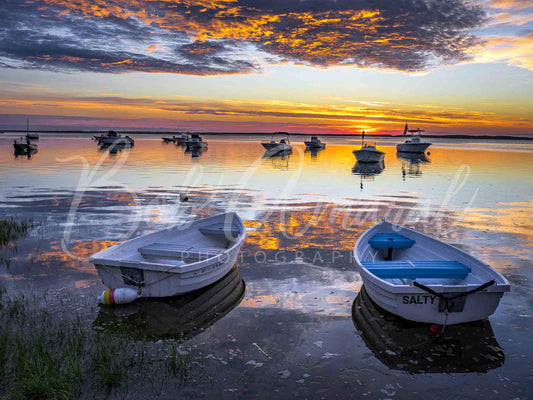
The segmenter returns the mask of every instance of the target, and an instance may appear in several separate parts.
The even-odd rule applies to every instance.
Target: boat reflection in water
[[[184,153],[186,154],[190,154],[192,158],[196,158],[201,156],[204,153],[208,151],[208,148],[206,147],[196,147],[186,146],[185,149]]]
[[[227,314],[239,304],[244,296],[245,290],[245,284],[235,266],[231,271],[218,281],[204,288],[178,296],[166,298],[141,298],[131,304],[116,306],[101,305],[100,312],[93,325],[118,335],[126,335],[138,340],[147,340],[170,339],[187,340],[197,335]]]
[[[325,150],[325,147],[315,148],[317,147],[306,147],[305,152],[310,154],[312,159],[316,159],[319,152]]]
[[[262,158],[271,162],[273,168],[283,170],[289,170],[289,161],[292,154],[292,150],[281,151],[273,152],[269,150],[263,154]]]
[[[402,163],[402,174],[405,179],[406,174],[412,177],[416,177],[422,175],[422,171],[420,169],[420,164],[429,163],[432,161],[423,153],[415,153],[401,152],[397,152],[397,157]]]
[[[98,149],[100,151],[106,151],[110,154],[113,155],[124,150],[125,149],[131,149],[132,147],[129,143],[121,142],[117,141],[117,142],[110,144],[101,144]]]
[[[503,365],[505,360],[505,355],[495,338],[489,320],[485,320],[457,325],[447,326],[441,338],[431,336],[428,324],[411,322],[394,315],[382,309],[371,300],[363,286],[353,304],[352,311],[352,316],[355,327],[359,330],[364,341],[375,357],[391,369],[405,371],[411,373],[448,373],[485,372]]]
[[[15,158],[24,157],[31,159],[31,157],[37,153],[38,153],[38,149],[36,148],[23,149],[19,149],[15,148],[14,153]]]
[[[363,189],[363,180],[369,180],[373,181],[375,176],[380,174],[385,168],[384,162],[383,160],[375,163],[357,162],[352,169],[352,174],[360,176],[360,188]]]

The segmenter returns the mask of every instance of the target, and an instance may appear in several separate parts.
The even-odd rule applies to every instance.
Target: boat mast
[[[362,131],[362,135],[361,138],[362,136],[362,141],[361,145],[363,148],[364,142],[365,131]]]

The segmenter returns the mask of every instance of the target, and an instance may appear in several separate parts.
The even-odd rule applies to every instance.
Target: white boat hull
[[[371,150],[363,148],[363,149],[353,151],[353,153],[357,161],[363,163],[378,163],[384,160],[385,153],[378,150]]]
[[[127,287],[141,290],[141,297],[169,297],[189,292],[206,286],[222,278],[235,264],[238,253],[245,239],[245,228],[240,218],[234,213],[227,213],[196,221],[186,228],[178,226],[172,228],[159,231],[130,240],[93,255],[89,260],[94,264],[103,283],[110,288]],[[184,244],[192,249],[182,253],[193,252],[201,253],[198,261],[186,262],[187,256],[178,257],[161,255],[148,255],[139,251],[151,245],[166,246],[172,250]],[[213,223],[218,224],[228,223],[233,229],[238,229],[239,233],[236,238],[229,238],[217,232],[215,237],[203,234],[200,229],[209,228]],[[215,256],[206,252],[216,250]],[[199,251],[194,250],[195,245]],[[206,253],[202,256],[204,249]]]
[[[107,138],[109,137],[98,137],[97,139],[99,143],[99,144],[107,146],[114,145],[112,144],[119,145],[133,145],[134,143],[133,139],[126,137],[113,138],[113,137]]]
[[[414,288],[414,290],[401,293],[392,293],[384,289],[367,276],[366,279],[361,272],[364,284],[368,294],[374,302],[384,309],[407,320],[419,322],[450,325],[455,324],[486,319],[494,313],[498,306],[504,292],[482,292],[469,295],[465,303],[463,311],[459,313],[449,313],[447,319],[445,312],[439,312],[439,298],[428,293],[420,289]],[[450,293],[454,292],[453,288],[442,287],[443,292]]]
[[[368,294],[374,302],[387,311],[411,321],[441,324],[455,324],[485,319],[494,313],[504,292],[510,291],[509,282],[498,272],[478,259],[454,247],[423,234],[407,228],[385,222],[380,222],[364,233],[358,240],[354,249],[356,264]],[[413,285],[413,279],[382,279],[364,267],[363,262],[381,262],[387,259],[382,249],[374,250],[368,242],[376,233],[393,232],[416,241],[411,248],[393,250],[396,254],[392,260],[413,262],[420,261],[455,261],[469,268],[471,272],[463,279],[449,279],[427,278],[414,280],[437,293],[452,296],[472,290],[491,280],[495,281],[493,285],[464,297],[464,305],[461,311],[443,312],[442,307],[440,298],[419,287]]]
[[[305,141],[307,142],[304,142],[307,148],[312,149],[318,149],[325,148],[326,143],[310,141]]]
[[[427,143],[422,142],[418,143],[403,143],[396,145],[398,153],[399,152],[412,153],[424,153],[426,150],[431,144],[432,143]]]
[[[292,145],[284,143],[277,143],[273,144],[269,143],[262,143],[263,147],[266,149],[269,154],[274,154],[282,152],[287,152],[292,151]]]
[[[144,286],[142,289],[142,297],[169,297],[190,292],[199,289],[217,281],[225,275],[235,264],[237,252],[227,255],[224,260],[211,261],[204,266],[187,273],[167,272],[143,270]],[[96,264],[95,266],[104,285],[110,288],[127,287],[136,289],[138,286],[125,284],[123,276],[119,267],[100,265]]]

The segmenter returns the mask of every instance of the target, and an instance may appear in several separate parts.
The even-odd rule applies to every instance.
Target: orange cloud
[[[503,37],[491,37],[487,39],[487,45],[476,57],[476,62],[505,62],[511,65],[521,67],[533,71],[533,36],[523,36],[519,37],[509,36]]]

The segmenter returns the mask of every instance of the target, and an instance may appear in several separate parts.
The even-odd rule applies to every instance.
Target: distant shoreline
[[[450,134],[444,135],[420,135],[421,138],[450,139],[499,140],[522,140],[533,141],[533,136],[529,137],[525,137],[508,135],[468,135],[460,134],[458,135]],[[92,131],[76,130],[29,130],[28,132],[44,133],[73,134],[106,134],[107,130]],[[122,134],[136,134],[159,135],[176,135],[182,133],[181,131],[138,131],[116,130]],[[272,136],[272,133],[256,132],[194,132],[203,135],[253,135]],[[289,133],[290,136],[310,136],[314,135],[322,137],[338,137],[342,138],[353,137],[361,137],[361,134],[321,134],[299,133]],[[366,137],[379,138],[396,138],[409,137],[412,135],[369,134]],[[10,133],[25,134],[27,130],[6,130],[2,133]],[[285,132],[275,132],[280,135]]]

